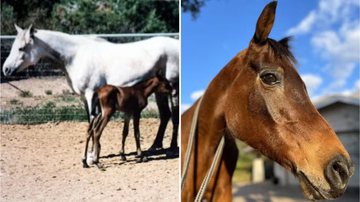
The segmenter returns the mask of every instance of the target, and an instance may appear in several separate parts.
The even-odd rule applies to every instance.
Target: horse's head
[[[34,37],[33,39],[34,30],[31,25],[28,29],[23,29],[15,25],[15,27],[17,31],[17,35],[14,41],[9,55],[5,61],[3,67],[3,72],[5,76],[9,76],[15,72],[17,72],[21,71],[30,66],[36,64],[36,63],[39,59],[38,54],[40,53],[35,49],[34,48]]]
[[[232,66],[237,69],[236,78],[228,90],[225,105],[225,118],[230,133],[249,144],[294,173],[298,178],[304,193],[306,197],[313,200],[322,199],[332,199],[342,195],[354,170],[349,154],[338,139],[334,131],[319,113],[310,101],[305,85],[294,67],[295,60],[288,47],[288,38],[278,41],[268,38],[275,18],[276,2],[271,2],[263,10],[258,20],[255,33],[247,49],[238,54],[228,65]]]

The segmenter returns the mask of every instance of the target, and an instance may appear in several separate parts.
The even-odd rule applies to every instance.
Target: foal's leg
[[[160,117],[160,125],[155,139],[153,144],[149,149],[149,150],[153,150],[162,149],[163,145],[162,143],[165,131],[169,120],[171,116],[171,112],[168,103],[168,95],[159,93],[155,93],[157,106],[158,106]]]
[[[103,167],[102,164],[99,163],[100,149],[101,150],[100,138],[104,129],[105,128],[107,124],[110,119],[110,115],[104,114],[97,125],[96,129],[94,133],[94,163],[98,166],[96,167],[101,168]]]
[[[147,161],[147,157],[143,156],[140,144],[140,134],[139,125],[140,117],[140,113],[135,113],[133,117],[134,133],[136,143],[137,153],[137,157],[139,157],[141,158],[137,161],[140,162],[145,162]]]
[[[124,150],[125,144],[125,143],[129,130],[129,125],[130,119],[131,117],[127,115],[125,115],[124,120],[124,124],[122,136],[122,144],[121,148],[120,155],[121,160],[126,161],[125,152],[125,148]]]
[[[86,157],[85,159],[87,163],[88,158],[89,160],[92,165],[95,154],[94,156],[94,132],[99,125],[99,124],[101,120],[102,115],[100,114],[99,113],[96,117],[91,120],[90,125],[88,131],[88,135],[86,141],[86,149],[85,153],[87,151],[86,155],[87,155],[89,154],[88,143],[89,145],[90,138],[91,136],[92,143],[90,149],[90,153],[91,153],[90,158],[87,156]]]
[[[87,163],[87,154],[88,146],[90,138],[91,135],[92,137],[93,129],[93,120],[89,125],[86,136],[85,145],[85,147],[84,156],[82,160],[83,166],[84,168],[88,168],[89,167]]]

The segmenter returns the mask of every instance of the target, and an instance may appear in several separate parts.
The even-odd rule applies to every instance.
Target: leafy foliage
[[[157,32],[178,32],[179,28],[179,18],[178,1],[155,1],[133,0],[5,0],[1,2],[1,28],[2,34],[15,34],[15,30],[12,23],[17,23],[23,27],[28,27],[31,23],[37,28],[56,30],[74,34],[113,33],[131,33],[140,32],[144,33]]]
[[[58,107],[55,103],[50,101],[43,106],[29,107],[24,107],[20,106],[12,109],[6,110],[2,110],[0,114],[0,123],[5,124],[34,124],[51,122],[66,121],[88,121],[87,116],[85,111],[83,107],[79,106],[66,106]],[[144,110],[141,114],[141,118],[158,118],[158,114],[156,110],[150,110]],[[111,118],[117,120],[123,118],[123,113],[116,112]]]
[[[194,20],[198,15],[199,13],[201,8],[205,5],[205,1],[207,0],[183,0],[181,1],[182,11],[185,12],[190,12]]]

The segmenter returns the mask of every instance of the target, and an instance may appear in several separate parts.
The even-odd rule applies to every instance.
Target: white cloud
[[[360,24],[354,24],[344,23],[338,31],[330,30],[323,31],[319,32],[313,36],[311,42],[314,47],[320,52],[323,58],[344,62],[357,62],[360,58],[359,54],[360,48],[359,49],[360,35]]]
[[[288,30],[287,34],[290,35],[300,34],[309,32],[313,25],[316,19],[316,13],[315,11],[311,11],[297,26],[292,28]]]
[[[345,90],[340,93],[340,94],[344,96],[351,96],[354,92],[352,90],[348,89]]]
[[[359,79],[355,82],[354,87],[356,90],[360,90],[360,79]]]
[[[332,83],[322,91],[325,93],[336,91],[342,91],[345,86],[346,86],[348,78],[352,75],[355,67],[359,64],[360,58],[360,20],[358,17],[360,6],[360,0],[320,0],[317,8],[309,12],[307,16],[296,26],[288,30],[288,33],[293,34],[309,34],[311,38],[311,44],[314,49],[326,63],[322,70],[332,77]]]
[[[334,78],[334,82],[329,86],[328,90],[331,91],[335,89],[339,89],[345,86],[347,80],[351,75],[357,63],[358,65],[360,58],[360,49],[359,45],[360,41],[360,24],[352,25],[348,23],[344,23],[338,31],[331,30],[319,32],[318,34],[314,35],[311,41],[314,47],[323,59],[327,60],[327,64],[324,69]]]
[[[304,74],[300,76],[302,77],[302,78],[305,83],[306,86],[310,94],[314,92],[315,90],[319,88],[319,87],[322,83],[323,80],[322,79],[320,76],[312,74]]]
[[[195,101],[199,98],[204,94],[204,90],[199,90],[195,91],[190,95],[191,99]]]

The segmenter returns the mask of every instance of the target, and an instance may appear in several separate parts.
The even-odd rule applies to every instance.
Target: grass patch
[[[85,109],[81,106],[69,106],[57,107],[55,102],[47,102],[44,106],[30,107],[17,107],[13,109],[1,111],[0,118],[0,123],[7,124],[35,124],[51,122],[66,121],[88,121]],[[159,116],[155,110],[145,110],[142,114],[142,118],[158,118]],[[123,119],[123,113],[115,113],[112,118],[116,120]]]
[[[67,89],[62,91],[62,95],[73,95],[75,94],[71,92],[71,91]]]
[[[246,153],[240,153],[239,156],[236,166],[235,173],[234,171],[233,181],[240,183],[251,182],[252,161],[255,157],[255,155],[254,154]]]
[[[71,96],[67,95],[63,95],[61,96],[60,96],[62,101],[67,102],[65,103],[77,102],[77,98],[75,96],[69,95]]]
[[[76,95],[70,91],[68,90],[63,90],[62,93],[63,94],[59,96],[61,100],[62,101],[67,103],[78,102],[78,99]]]
[[[52,90],[45,90],[45,94],[48,95],[52,95],[53,94]]]
[[[244,152],[244,149],[248,147],[245,143],[242,142],[237,140],[236,143],[239,150],[239,156],[237,162],[235,171],[233,177],[233,181],[239,183],[244,183],[251,182],[251,178],[252,164],[253,159],[255,159],[256,155],[254,152]]]
[[[31,97],[34,95],[29,91],[21,91],[19,94],[20,97]]]
[[[16,105],[21,104],[23,103],[16,99],[12,99],[8,102],[12,105]]]

